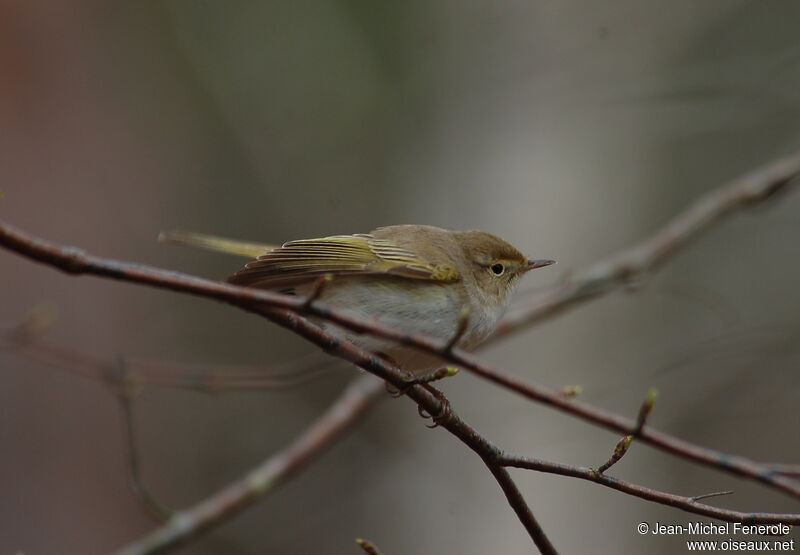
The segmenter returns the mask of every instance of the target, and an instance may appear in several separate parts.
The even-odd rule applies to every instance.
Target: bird
[[[225,279],[228,283],[305,297],[312,295],[319,301],[363,320],[373,320],[402,331],[448,340],[467,350],[473,350],[494,331],[523,275],[532,270],[555,264],[552,259],[530,259],[506,241],[486,231],[459,231],[424,225],[409,224],[380,227],[370,232],[290,241],[278,246],[181,231],[161,232],[160,241],[197,247],[247,257],[251,262]],[[324,330],[386,358],[414,376],[421,376],[442,365],[441,357],[363,333],[356,333],[321,318],[311,317]]]

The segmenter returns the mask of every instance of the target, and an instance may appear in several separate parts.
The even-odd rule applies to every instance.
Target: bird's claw
[[[441,392],[429,385],[423,383],[423,386],[432,394],[436,397],[440,404],[439,409],[435,415],[430,414],[420,406],[418,406],[418,410],[421,416],[426,419],[430,418],[433,422],[430,424],[425,424],[427,428],[432,429],[437,427],[452,416],[452,408],[448,399]]]

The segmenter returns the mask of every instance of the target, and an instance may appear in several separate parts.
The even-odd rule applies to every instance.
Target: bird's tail
[[[159,234],[158,240],[161,242],[177,244],[199,248],[217,252],[221,252],[241,256],[250,259],[255,259],[278,246],[244,241],[184,231],[164,231]]]

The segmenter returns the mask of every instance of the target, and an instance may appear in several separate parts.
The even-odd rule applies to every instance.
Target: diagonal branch
[[[755,170],[699,198],[652,236],[633,247],[609,259],[597,263],[574,279],[554,287],[537,296],[538,300],[504,317],[490,340],[496,340],[508,334],[563,312],[579,304],[606,294],[626,284],[634,282],[656,269],[668,260],[680,249],[696,238],[704,231],[730,214],[758,205],[797,184],[800,173],[800,151],[790,155]]]
[[[508,473],[496,461],[495,456],[500,450],[465,422],[452,410],[446,398],[428,384],[408,386],[405,372],[376,354],[364,350],[349,342],[334,336],[292,311],[284,309],[264,308],[262,314],[277,324],[290,330],[320,347],[330,354],[346,360],[386,381],[398,389],[402,389],[408,397],[417,403],[419,410],[433,416],[434,421],[459,439],[482,459],[500,485],[509,504],[541,553],[555,553],[555,550]]]
[[[137,555],[161,552],[185,542],[238,513],[268,494],[302,469],[323,451],[333,444],[362,417],[372,405],[371,401],[383,393],[383,383],[371,375],[364,375],[353,381],[336,401],[301,435],[286,449],[266,460],[244,476],[192,507],[176,513],[163,525],[135,542],[118,551],[119,555]]]

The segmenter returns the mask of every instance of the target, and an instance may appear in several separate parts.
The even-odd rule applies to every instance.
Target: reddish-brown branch
[[[556,554],[557,552],[534,517],[530,510],[521,493],[516,486],[507,470],[498,464],[494,458],[488,459],[484,458],[484,461],[500,485],[509,503],[516,512],[518,517],[525,525],[529,531],[535,530],[534,540],[541,554]]]
[[[436,423],[449,431],[480,456],[500,485],[509,503],[541,553],[555,553],[554,548],[538,523],[524,499],[508,474],[495,461],[495,454],[499,452],[493,444],[456,415],[445,398],[429,385],[418,385],[408,386],[405,373],[399,368],[385,361],[385,359],[325,332],[305,318],[290,310],[271,308],[263,308],[262,313],[274,322],[293,331],[333,355],[344,359],[385,380],[417,403],[418,407],[433,416]]]
[[[786,476],[790,476],[800,478],[800,465],[795,464],[790,464],[776,463],[765,465],[777,474]]]

